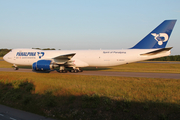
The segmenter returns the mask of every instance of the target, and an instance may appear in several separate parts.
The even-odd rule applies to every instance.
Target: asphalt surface
[[[2,105],[0,105],[0,120],[56,120],[54,119],[48,118],[35,114],[31,113],[16,109],[12,108]]]
[[[77,73],[69,73],[71,72],[65,73],[60,73],[56,71],[49,71],[51,72],[46,72],[46,73],[50,73],[65,74],[70,74],[85,75],[89,75],[104,76],[114,76],[129,77],[137,77],[152,78],[165,78],[176,79],[180,79],[180,74],[172,73],[153,73],[137,72],[118,72],[102,71],[85,71]],[[24,69],[20,68],[19,70],[15,70],[11,68],[0,68],[0,71],[15,72],[31,72],[44,73],[44,72],[31,71],[33,70],[31,69]]]
[[[114,76],[129,77],[137,77],[152,78],[165,78],[176,79],[180,79],[180,74],[168,73],[151,73],[135,72],[116,72],[100,71],[86,71],[82,73],[78,73],[78,74],[83,75],[90,75],[105,76]],[[72,72],[71,74],[73,74]]]

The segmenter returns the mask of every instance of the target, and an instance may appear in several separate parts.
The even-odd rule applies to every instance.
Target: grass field
[[[180,79],[144,78],[121,77],[99,76],[90,76],[71,74],[40,73],[0,72],[0,104],[6,105],[31,112],[53,118],[64,120],[111,120],[178,120],[180,117]],[[134,63],[130,64],[105,68],[83,68],[86,70],[119,71],[140,72],[150,72],[173,73],[180,73],[180,64],[140,63]],[[12,65],[4,61],[0,61],[0,68],[11,68]]]
[[[149,119],[160,120],[168,119],[173,120],[180,118],[180,80],[144,78],[117,77],[97,76],[86,76],[62,74],[46,73],[24,73],[4,72],[0,72],[0,103],[17,108],[54,118],[67,120],[72,119],[72,120],[77,119],[95,119],[100,120],[108,119],[106,120],[117,119],[140,120],[144,119],[145,120]]]

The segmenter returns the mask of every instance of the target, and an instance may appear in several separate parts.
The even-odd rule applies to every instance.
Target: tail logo
[[[168,40],[169,36],[165,33],[161,33],[157,34],[155,33],[151,33],[152,36],[154,36],[154,38],[158,43],[160,45],[164,44],[162,43],[165,42]]]

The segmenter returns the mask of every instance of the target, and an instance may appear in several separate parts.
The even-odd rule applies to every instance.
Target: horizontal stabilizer
[[[170,47],[168,48],[164,48],[153,51],[147,53],[141,54],[139,55],[154,55],[158,54],[162,52],[168,51],[174,47]]]

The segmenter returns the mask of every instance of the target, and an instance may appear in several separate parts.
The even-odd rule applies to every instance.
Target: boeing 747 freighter
[[[173,47],[166,48],[166,45],[169,39],[174,26],[176,22],[176,20],[165,20],[157,27],[132,48],[127,49],[123,49],[101,50],[47,50],[25,49],[13,49],[3,57],[4,60],[8,62],[13,64],[16,71],[18,69],[18,65],[23,65],[32,66],[32,69],[36,71],[37,70],[41,70],[43,71],[48,70],[52,70],[57,67],[59,67],[59,71],[62,72],[67,72],[67,68],[71,68],[69,72],[82,72],[82,67],[100,67],[115,66],[134,62],[151,59],[162,57],[170,55],[170,49]]]

